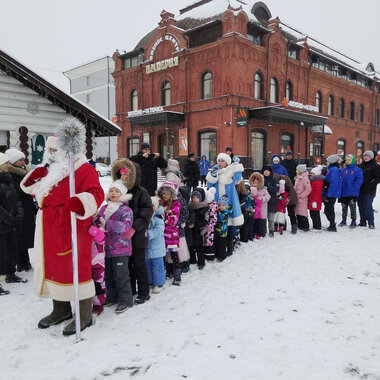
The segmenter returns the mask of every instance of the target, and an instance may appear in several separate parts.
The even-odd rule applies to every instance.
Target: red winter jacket
[[[325,178],[322,174],[318,176],[311,176],[310,178],[310,182],[312,190],[310,194],[309,193],[308,204],[308,209],[311,210],[315,211],[319,211],[321,210],[322,202],[322,194],[324,183]]]

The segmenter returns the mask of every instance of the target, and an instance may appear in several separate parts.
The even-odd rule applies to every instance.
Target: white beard
[[[33,193],[36,195],[38,201],[42,200],[42,198],[47,196],[50,192],[54,186],[59,185],[57,184],[69,175],[69,161],[63,152],[59,151],[53,155],[47,153],[46,157],[47,163],[50,157],[54,157],[55,161],[48,167],[48,174],[40,180],[35,184]],[[79,168],[83,163],[88,162],[83,154],[78,154],[75,159],[75,170]],[[45,153],[44,155],[44,163],[45,161]]]

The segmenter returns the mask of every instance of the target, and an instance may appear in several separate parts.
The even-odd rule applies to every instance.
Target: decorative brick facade
[[[374,72],[372,76],[362,73],[364,86],[313,67],[315,53],[311,52],[307,38],[295,40],[287,37],[278,18],[270,20],[264,25],[252,23],[251,16],[242,9],[231,8],[213,19],[211,14],[209,23],[188,28],[189,18],[183,17],[177,22],[172,14],[162,11],[159,27],[143,39],[135,51],[122,54],[118,51],[114,53],[117,123],[123,131],[118,143],[119,157],[132,153],[126,144],[132,134],[141,141],[148,132],[153,151],[159,151],[166,139],[166,133],[174,135],[174,157],[180,158],[179,129],[188,129],[188,151],[194,151],[198,157],[201,153],[200,136],[201,131],[216,131],[216,152],[222,152],[228,145],[242,159],[246,167],[256,166],[262,161],[253,159],[255,153],[254,132],[262,133],[263,163],[272,155],[281,151],[281,135],[285,133],[292,137],[291,147],[297,157],[311,164],[321,161],[323,150],[325,156],[338,152],[338,139],[345,142],[344,153],[357,155],[360,142],[364,142],[364,150],[377,149],[380,142],[380,131],[376,114],[380,107],[378,74]],[[316,92],[321,94],[321,112],[305,111],[301,113],[327,118],[324,123],[332,130],[332,134],[315,134],[307,123],[292,123],[264,120],[251,117],[247,127],[236,127],[236,107],[247,106],[251,110],[263,107],[285,107],[281,104],[286,95],[286,81],[292,81],[292,100],[307,105],[316,105]],[[127,115],[132,109],[131,91],[137,90],[138,110],[162,105],[161,87],[165,81],[170,82],[171,104],[164,106],[164,110],[184,114],[183,121],[165,123],[155,122],[149,123],[143,117],[141,125],[130,121],[134,118]],[[214,25],[210,32],[221,29],[221,36],[210,42],[191,47],[193,35],[200,30],[207,30],[208,25]],[[212,73],[212,96],[208,99],[202,99],[202,77],[207,72]],[[255,73],[260,73],[263,83],[261,100],[255,99]],[[262,37],[258,45],[247,38],[249,25],[253,25]],[[271,78],[276,78],[278,86],[277,103],[270,102]],[[124,69],[125,59],[139,55],[140,62],[134,67]],[[148,74],[145,67],[162,61],[157,71]],[[345,103],[345,117],[339,117],[339,104],[341,97]],[[290,59],[288,51],[291,44],[297,47],[297,57]],[[178,66],[169,67],[165,60],[178,56]],[[355,120],[350,120],[350,101],[355,103]],[[333,96],[333,105],[328,115],[328,97]],[[364,106],[363,121],[359,121],[359,107]],[[318,150],[316,146],[323,137],[322,147]],[[282,146],[283,153],[290,147]],[[301,111],[289,106],[288,110]]]

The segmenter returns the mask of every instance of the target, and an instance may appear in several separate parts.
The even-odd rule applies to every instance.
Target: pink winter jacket
[[[297,194],[298,200],[295,210],[295,214],[298,215],[308,217],[308,197],[312,189],[310,184],[309,177],[307,172],[301,174],[296,176],[294,188]]]
[[[162,204],[165,209],[165,228],[164,232],[165,242],[166,249],[177,249],[178,251],[179,245],[179,228],[177,224],[179,219],[180,212],[181,206],[180,202],[177,200],[173,200],[171,209],[167,213],[166,209],[167,203],[165,202]]]
[[[268,203],[271,197],[271,196],[267,190],[263,188],[258,189],[254,187],[251,187],[251,196],[256,197],[262,203],[261,208],[261,219],[267,219],[268,209]]]

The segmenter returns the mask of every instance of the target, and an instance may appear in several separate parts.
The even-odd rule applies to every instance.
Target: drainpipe
[[[107,55],[107,117],[109,121],[110,119],[110,93],[109,95],[110,79],[109,81],[110,75],[109,58]],[[109,165],[111,162],[111,148],[110,146],[111,142],[109,134],[108,137],[108,147],[109,161]]]
[[[271,32],[270,34],[267,43],[267,63],[266,61],[267,81],[266,79],[267,87],[265,101],[266,106],[268,103],[268,96],[270,92],[269,89],[270,89],[269,76],[269,51],[270,41],[272,34]],[[271,148],[271,143],[272,123],[272,118],[270,117],[268,128],[268,149],[269,147],[268,154],[269,160],[266,162],[270,162]]]
[[[190,152],[190,138],[189,125],[190,127],[189,119],[190,115],[188,113],[188,63],[187,52],[189,48],[189,41],[186,37],[188,36],[184,35],[183,36],[184,40],[185,39],[186,43],[186,47],[183,52],[183,54],[185,62],[185,91],[184,108],[185,120],[187,132],[188,148],[188,152]]]

